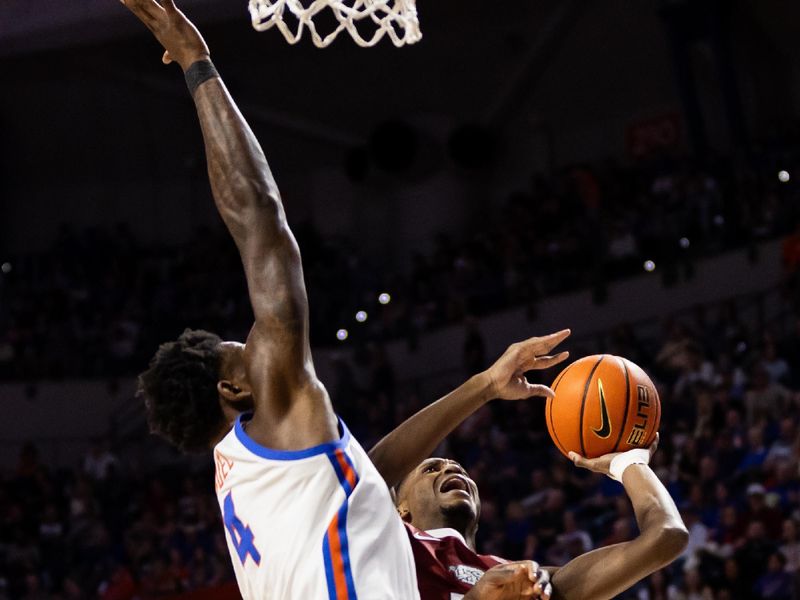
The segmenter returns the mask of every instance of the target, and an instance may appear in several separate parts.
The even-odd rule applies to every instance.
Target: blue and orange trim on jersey
[[[329,600],[357,600],[353,577],[351,569],[347,532],[347,515],[349,504],[349,499],[358,482],[358,475],[351,460],[342,449],[338,448],[327,455],[337,475],[339,482],[345,493],[345,500],[333,518],[329,525],[323,541],[323,557],[328,588],[328,594]]]
[[[299,460],[323,454],[329,454],[346,449],[352,437],[343,420],[338,419],[339,439],[301,450],[276,450],[261,445],[251,438],[246,432],[246,424],[253,418],[253,412],[248,412],[237,416],[233,429],[237,439],[246,449],[256,456],[270,460],[285,461]]]

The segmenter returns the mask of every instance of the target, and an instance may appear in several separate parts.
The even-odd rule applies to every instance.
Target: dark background
[[[424,39],[412,47],[360,49],[344,36],[322,51],[305,39],[290,47],[277,31],[253,32],[244,4],[189,0],[181,5],[205,35],[220,72],[264,146],[303,252],[316,363],[338,409],[366,448],[411,413],[486,366],[512,340],[572,325],[572,358],[602,351],[627,356],[652,374],[664,404],[663,443],[653,467],[675,499],[692,533],[692,547],[680,560],[621,597],[644,599],[796,598],[800,562],[798,448],[800,397],[798,125],[800,114],[800,4],[774,0],[426,1],[418,6]],[[147,434],[141,407],[133,398],[134,380],[158,344],[191,325],[242,340],[252,320],[238,258],[210,198],[197,120],[177,66],[160,65],[160,47],[120,3],[103,0],[74,3],[6,0],[0,7],[0,426],[0,598],[151,598],[190,594],[235,595],[207,457],[184,459]],[[543,426],[540,402],[494,404],[466,423],[438,452],[459,459],[478,482],[485,502],[479,542],[481,551],[557,565],[584,551],[636,536],[636,523],[618,485],[575,472],[555,451]],[[352,317],[362,308],[371,316],[362,327]],[[392,292],[391,304],[378,304],[379,292]]]

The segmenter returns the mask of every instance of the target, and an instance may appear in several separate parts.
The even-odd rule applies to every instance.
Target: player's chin
[[[443,494],[439,494],[439,501],[440,507],[444,510],[459,510],[468,511],[473,514],[477,513],[476,501],[471,496],[464,493],[448,492]]]

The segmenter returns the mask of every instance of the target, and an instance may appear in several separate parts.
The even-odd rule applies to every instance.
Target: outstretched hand
[[[207,59],[210,53],[208,47],[197,29],[176,6],[173,0],[162,0],[161,4],[153,0],[119,0],[150,30],[165,49],[162,60],[166,65],[174,61],[180,64],[181,68],[185,71],[196,61]]]
[[[534,396],[554,397],[554,393],[548,386],[529,383],[524,375],[528,371],[545,369],[560,363],[568,358],[569,352],[562,352],[556,355],[549,355],[549,352],[570,335],[571,331],[567,329],[547,336],[530,338],[524,341],[512,344],[496,362],[486,372],[491,380],[491,394],[493,398],[512,400],[524,399]]]

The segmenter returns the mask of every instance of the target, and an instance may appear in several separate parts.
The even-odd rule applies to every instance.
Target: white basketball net
[[[417,42],[422,38],[414,0],[311,0],[249,0],[249,6],[253,27],[259,31],[264,31],[276,26],[291,45],[299,41],[305,28],[309,30],[314,44],[321,48],[327,47],[341,31],[346,29],[359,46],[366,47],[374,46],[386,33],[396,47]],[[316,30],[313,19],[318,14],[326,10],[331,10],[339,24],[332,32],[323,37]],[[363,37],[357,28],[355,23],[367,19],[372,21],[376,28],[372,36],[367,39]],[[295,32],[282,18],[287,10],[294,14],[292,22],[296,22]]]

